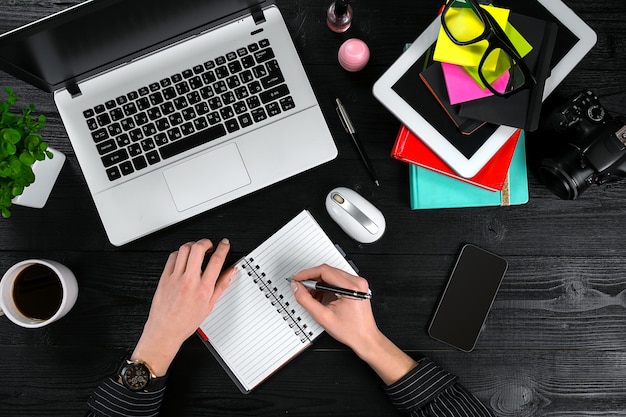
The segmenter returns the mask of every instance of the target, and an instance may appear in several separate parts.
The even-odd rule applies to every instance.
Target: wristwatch
[[[119,379],[121,383],[131,391],[145,391],[150,392],[158,390],[165,386],[166,376],[158,377],[153,373],[147,364],[141,361],[126,359],[122,365],[119,372]]]

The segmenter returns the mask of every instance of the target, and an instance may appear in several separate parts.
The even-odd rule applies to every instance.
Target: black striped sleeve
[[[164,395],[165,387],[153,392],[134,392],[129,390],[121,384],[112,378],[106,378],[93,393],[89,400],[87,405],[89,410],[85,417],[98,417],[102,416],[111,417],[144,417],[157,416]]]
[[[430,359],[426,358],[421,360],[415,368],[394,384],[385,387],[386,392],[397,409],[416,417],[494,417],[493,413],[472,394],[466,391],[461,385],[456,382],[457,378],[436,365]]]

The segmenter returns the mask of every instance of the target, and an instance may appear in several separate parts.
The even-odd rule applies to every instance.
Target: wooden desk
[[[14,207],[12,219],[0,219],[0,271],[20,260],[31,257],[53,258],[69,266],[78,277],[80,292],[76,307],[62,320],[41,330],[20,329],[5,318],[0,319],[0,416],[81,416],[89,394],[102,378],[114,372],[122,355],[139,337],[157,281],[168,253],[190,239],[230,237],[233,249],[232,260],[252,249],[304,207],[311,210],[331,237],[341,244],[375,290],[374,309],[380,327],[407,352],[427,355],[460,377],[461,383],[494,408],[498,416],[626,416],[626,223],[623,218],[626,201],[626,181],[590,189],[577,201],[559,201],[530,173],[530,203],[517,207],[419,211],[409,210],[407,166],[388,157],[399,123],[371,94],[372,84],[398,56],[403,44],[414,39],[435,16],[440,0],[385,2],[366,0],[355,2],[355,21],[349,35],[365,39],[372,51],[371,64],[360,73],[348,74],[337,65],[336,52],[344,36],[334,34],[325,27],[326,0],[278,0],[341,153],[336,160],[277,185],[120,248],[109,245],[51,97],[2,73],[0,85],[13,87],[24,103],[32,102],[48,117],[45,138],[69,157],[46,207],[40,210]],[[251,394],[243,397],[197,337],[186,342],[171,369],[171,378],[161,414],[165,416],[396,416],[374,373],[343,346],[325,334],[308,350]],[[431,339],[425,330],[461,245],[470,242],[507,257],[510,267],[474,353],[461,353]],[[567,4],[598,32],[599,43],[556,91],[565,96],[587,87],[595,91],[612,114],[625,114],[626,56],[623,18],[626,6],[619,0],[566,0]],[[355,188],[385,213],[389,227],[383,239],[372,245],[357,245],[326,216],[322,199],[331,188],[341,185]],[[70,6],[78,1],[24,0],[2,2],[0,30],[5,31]],[[378,172],[382,187],[374,187],[335,113],[331,98],[342,95]]]

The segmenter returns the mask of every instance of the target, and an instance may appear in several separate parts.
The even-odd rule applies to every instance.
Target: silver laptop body
[[[261,1],[234,15],[210,19],[213,23],[204,29],[191,21],[188,33],[169,38],[172,43],[165,45],[152,43],[148,53],[112,63],[103,73],[73,75],[58,88],[53,89],[55,101],[109,239],[113,245],[121,245],[287,178],[335,158],[337,150],[278,8],[270,2]],[[76,12],[85,13],[83,8],[107,4],[105,0],[86,3],[5,35],[9,38],[21,30],[32,31],[53,21],[71,20]],[[272,66],[279,66],[278,77],[261,74],[262,84],[270,84],[269,92],[260,92],[262,100],[250,99],[256,94],[243,82],[250,78],[249,72],[272,72]],[[189,12],[168,16],[151,10],[144,18],[169,27],[168,19],[189,20]],[[175,107],[164,107],[160,99],[166,95],[165,88],[178,94]],[[227,98],[220,86],[211,83],[220,82],[236,85]],[[128,1],[109,1],[108,6],[123,11]],[[199,84],[206,89],[193,95],[187,90],[187,85]],[[127,0],[157,7],[165,1]],[[120,133],[119,124],[129,125],[134,134]],[[17,76],[24,75],[0,62],[4,69]],[[219,3],[219,0],[195,0],[196,4]],[[238,65],[233,62],[253,54],[255,61],[248,58]],[[187,110],[177,108],[181,101],[187,103]],[[0,38],[0,57],[3,57],[3,38]],[[195,1],[183,0],[186,8]],[[112,22],[111,30],[122,30]],[[86,49],[86,55],[100,52]],[[38,41],[37,36],[29,36],[33,43]],[[22,77],[36,85],[38,81]],[[239,1],[248,5],[255,2]]]

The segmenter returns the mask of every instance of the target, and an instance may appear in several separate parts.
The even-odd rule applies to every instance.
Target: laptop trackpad
[[[251,181],[236,144],[232,143],[188,160],[163,172],[165,179],[178,211],[182,211],[220,196],[249,184]]]

